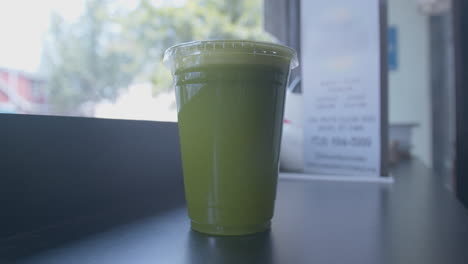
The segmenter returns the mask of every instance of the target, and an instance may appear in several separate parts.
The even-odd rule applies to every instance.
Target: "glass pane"
[[[0,9],[0,32],[4,33],[0,47],[0,112],[5,113],[60,115],[169,121],[176,121],[176,107],[169,70],[162,65],[162,55],[165,49],[180,42],[208,39],[244,39],[272,41],[272,37],[263,30],[263,0],[228,1],[224,0],[77,0],[62,1],[56,0],[31,1],[20,0],[16,1],[5,1]]]

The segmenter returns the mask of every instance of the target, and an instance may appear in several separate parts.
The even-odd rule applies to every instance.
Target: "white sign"
[[[322,174],[372,176],[380,176],[381,142],[380,65],[380,43],[379,0],[307,0],[302,2],[301,26],[302,30],[302,81],[305,110],[304,119],[304,161],[305,171],[309,173]]]

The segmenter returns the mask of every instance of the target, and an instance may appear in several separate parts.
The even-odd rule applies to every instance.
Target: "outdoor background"
[[[219,0],[75,0],[62,1],[56,0],[28,1],[5,1],[0,10],[0,31],[4,36],[0,45],[0,112],[9,113],[41,114],[169,121],[177,121],[175,98],[171,85],[172,81],[169,70],[161,63],[165,49],[180,42],[209,39],[244,39],[274,41],[273,37],[263,30],[263,0],[243,0],[239,1]]]

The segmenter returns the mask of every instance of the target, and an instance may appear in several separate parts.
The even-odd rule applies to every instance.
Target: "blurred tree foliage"
[[[59,114],[79,114],[81,107],[85,104],[93,104],[104,99],[114,100],[120,91],[135,82],[152,82],[154,94],[171,88],[170,71],[162,65],[162,57],[166,48],[181,42],[208,39],[245,39],[271,41],[272,37],[263,30],[262,19],[262,0],[187,0],[183,6],[175,6],[166,1],[145,0],[140,0],[134,8],[126,9],[120,5],[118,1],[106,0],[88,0],[83,14],[76,23],[68,24],[57,15],[53,16],[50,30],[43,58],[43,69],[48,78],[48,89],[52,112]]]

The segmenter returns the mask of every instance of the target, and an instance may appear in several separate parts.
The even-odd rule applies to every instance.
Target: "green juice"
[[[193,229],[205,233],[224,235],[240,235],[263,231],[269,228],[273,213],[276,188],[285,93],[293,52],[288,56],[271,56],[251,54],[246,50],[224,51],[220,46],[220,51],[199,53],[194,56],[184,55],[175,58],[176,62],[173,71],[178,107],[178,119],[186,198]],[[280,45],[271,45],[270,50]]]

